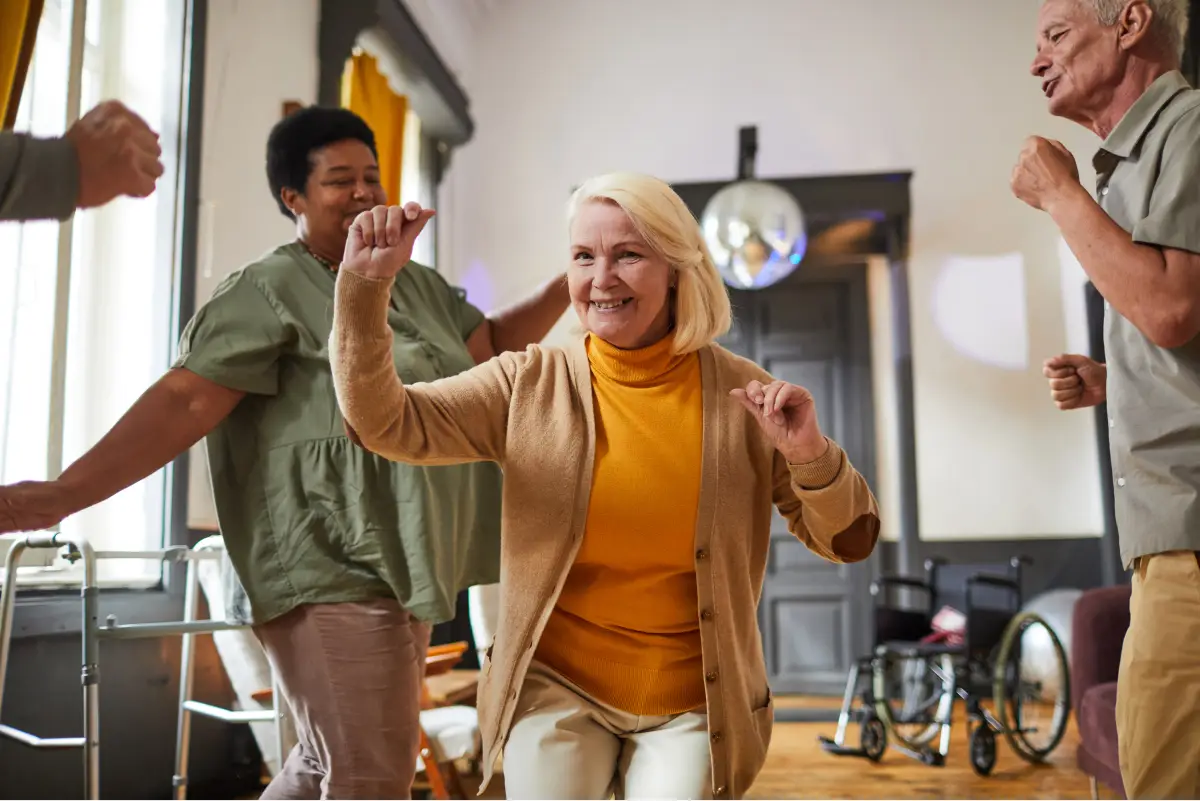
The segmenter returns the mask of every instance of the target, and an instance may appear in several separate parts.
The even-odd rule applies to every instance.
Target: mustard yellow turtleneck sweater
[[[640,350],[621,350],[593,336],[587,340],[596,418],[596,445],[594,475],[583,542],[540,641],[536,657],[600,701],[634,715],[671,715],[695,709],[705,703],[695,570],[695,532],[702,464],[702,399],[698,354],[672,355],[672,337]]]

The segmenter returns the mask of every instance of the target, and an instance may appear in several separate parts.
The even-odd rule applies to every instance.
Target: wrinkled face
[[[358,140],[343,140],[313,151],[310,157],[311,169],[303,195],[284,189],[284,199],[309,234],[323,241],[344,241],[354,219],[361,212],[386,203],[386,194],[381,186],[378,163],[370,148]]]
[[[1107,106],[1113,89],[1121,82],[1124,56],[1120,40],[1121,25],[1106,27],[1101,25],[1093,10],[1079,0],[1045,0],[1038,17],[1037,52],[1030,71],[1041,80],[1043,93],[1047,98],[1050,114],[1086,124]]]
[[[569,291],[573,307],[586,329],[610,344],[623,349],[635,349],[651,345],[666,336],[670,327],[670,297],[671,270],[668,264],[649,247],[625,212],[613,202],[591,201],[582,205],[571,224],[571,264],[568,271]]]

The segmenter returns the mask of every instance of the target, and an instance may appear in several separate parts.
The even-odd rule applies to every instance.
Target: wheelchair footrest
[[[837,744],[833,739],[823,735],[819,735],[818,740],[823,750],[834,755],[843,756],[866,757],[865,751],[861,748],[855,748]]]
[[[907,756],[926,765],[937,767],[945,767],[945,758],[941,753],[930,749],[913,750],[898,744],[893,746],[902,753]]]

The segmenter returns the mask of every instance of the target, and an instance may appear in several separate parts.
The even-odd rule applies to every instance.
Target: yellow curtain
[[[3,129],[9,129],[14,125],[42,14],[44,0],[0,0],[0,117]]]
[[[375,136],[382,184],[390,204],[403,202],[400,192],[403,159],[405,118],[407,111],[407,98],[393,92],[373,56],[363,52],[356,52],[347,62],[342,81],[342,106],[361,116],[371,128]]]

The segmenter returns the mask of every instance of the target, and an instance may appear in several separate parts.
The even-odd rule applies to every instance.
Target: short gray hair
[[[1145,0],[1153,13],[1151,33],[1163,43],[1168,51],[1181,61],[1184,53],[1189,23],[1189,0]],[[1129,0],[1081,0],[1084,4],[1092,7],[1102,25],[1113,26],[1116,22]]]

